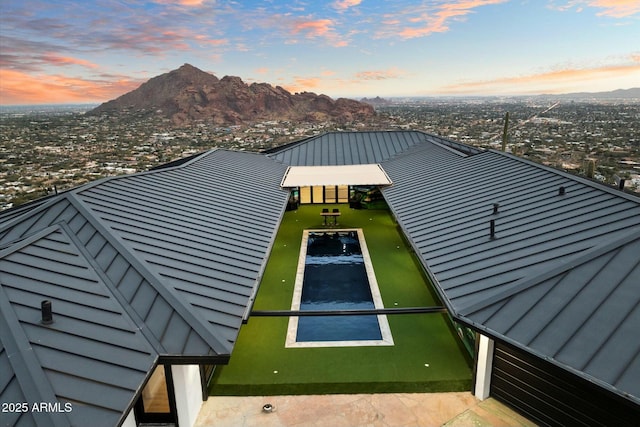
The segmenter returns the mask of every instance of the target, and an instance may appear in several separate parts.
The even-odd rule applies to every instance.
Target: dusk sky
[[[362,0],[308,1],[136,0],[82,0],[76,1],[0,0],[0,105],[51,103],[92,103],[110,100],[138,87],[142,82],[187,63],[218,76],[235,75],[247,82],[267,82],[295,92],[310,91],[336,97],[476,95],[507,95],[603,91],[640,86],[640,0],[464,0],[396,1]]]

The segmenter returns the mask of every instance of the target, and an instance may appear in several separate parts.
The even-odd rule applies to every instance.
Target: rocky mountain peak
[[[371,118],[376,114],[372,106],[353,100],[341,99],[335,100],[325,95],[319,95],[309,92],[292,94],[280,86],[275,87],[267,83],[253,83],[249,86],[238,76],[225,76],[220,79],[189,64],[185,64],[177,69],[155,77],[142,84],[139,88],[101,105],[87,113],[91,115],[124,113],[133,110],[145,111],[149,114],[162,114],[173,121],[175,125],[186,125],[195,121],[207,121],[222,125],[238,124],[260,120],[323,121],[347,122]]]

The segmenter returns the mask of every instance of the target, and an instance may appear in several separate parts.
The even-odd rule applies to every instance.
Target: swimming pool
[[[339,310],[384,308],[362,230],[358,229],[345,229],[341,230],[304,230],[292,303],[292,310],[311,310],[332,311]],[[394,345],[386,315],[325,315],[323,316],[295,316],[290,318],[286,343],[286,347],[318,347],[341,346]]]

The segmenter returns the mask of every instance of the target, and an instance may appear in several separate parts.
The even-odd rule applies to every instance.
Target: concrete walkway
[[[212,396],[204,403],[194,427],[351,427],[356,426],[391,427],[446,426],[452,427],[531,426],[536,425],[502,404],[491,398],[481,402],[468,392],[457,393],[399,394],[373,394],[243,397]],[[262,410],[265,404],[271,404],[274,409],[269,413]]]

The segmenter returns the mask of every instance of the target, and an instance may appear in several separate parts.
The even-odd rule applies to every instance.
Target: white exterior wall
[[[477,359],[476,377],[475,379],[474,394],[478,399],[483,400],[487,399],[490,394],[490,387],[494,349],[494,341],[483,335],[480,335],[479,345]]]
[[[122,427],[137,427],[134,411],[132,408],[121,426]]]
[[[203,403],[202,396],[202,391],[200,370],[198,365],[171,365],[172,371],[178,422],[181,427],[193,427]]]

